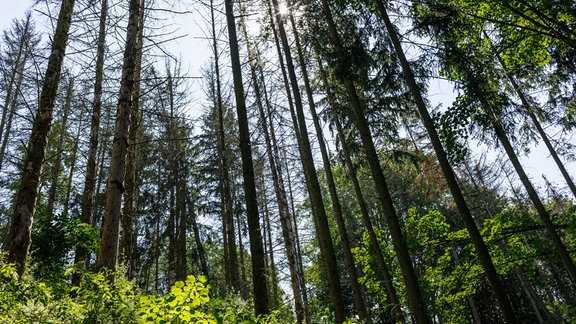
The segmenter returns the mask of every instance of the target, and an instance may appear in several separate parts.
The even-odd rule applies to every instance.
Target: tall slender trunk
[[[70,198],[72,190],[72,182],[76,168],[76,164],[78,160],[77,156],[80,139],[80,135],[82,130],[84,120],[81,116],[79,123],[77,132],[75,138],[74,144],[71,155],[71,161],[70,166],[69,173],[67,178],[68,180],[66,188],[66,196],[64,201],[63,212],[64,214],[69,215]]]
[[[210,277],[209,275],[207,263],[206,258],[206,254],[200,235],[199,227],[198,227],[196,211],[194,205],[194,200],[193,200],[186,184],[184,187],[188,210],[190,223],[194,234],[194,239],[197,248],[202,274],[208,278]]]
[[[52,47],[44,79],[36,116],[34,120],[23,166],[24,166],[21,177],[15,197],[7,248],[8,254],[7,261],[16,264],[18,274],[22,275],[25,269],[26,261],[31,243],[31,232],[38,195],[38,191],[49,133],[52,121],[55,102],[57,95],[60,76],[65,53],[74,5],[74,0],[62,0],[61,7],[53,40]]]
[[[103,219],[101,244],[97,260],[97,269],[116,269],[119,251],[119,238],[122,196],[124,191],[124,180],[126,169],[126,156],[128,144],[128,136],[133,100],[134,77],[138,44],[138,36],[140,11],[143,7],[142,0],[130,0],[129,11],[129,17],[120,90],[120,96],[118,100],[115,129],[109,173],[105,210]]]
[[[122,221],[121,219],[122,233],[121,249],[122,261],[127,265],[127,270],[126,277],[133,278],[135,267],[135,260],[133,260],[134,240],[134,232],[137,206],[138,188],[137,176],[139,161],[139,154],[138,143],[141,131],[140,126],[142,122],[142,118],[140,110],[140,100],[141,82],[143,34],[144,19],[145,13],[143,5],[139,14],[138,47],[136,51],[136,58],[134,76],[134,86],[132,95],[131,122],[128,138],[128,147],[126,172],[125,181],[125,188]]]
[[[82,197],[80,221],[85,224],[90,224],[91,218],[93,212],[94,196],[94,190],[96,182],[96,174],[97,168],[96,163],[98,151],[100,120],[102,101],[103,76],[106,29],[107,7],[107,0],[101,0],[101,6],[97,47],[96,68],[94,90],[94,97],[92,103],[92,108],[90,132],[89,145],[85,179]],[[84,261],[88,256],[88,251],[81,245],[76,247],[74,263],[77,264]],[[77,286],[80,281],[80,277],[74,274],[73,283]]]
[[[215,90],[216,90],[214,102],[218,118],[218,148],[220,164],[220,171],[222,183],[223,209],[223,220],[225,235],[224,245],[226,245],[225,266],[228,287],[237,292],[241,290],[236,242],[236,238],[234,226],[234,217],[233,213],[230,174],[227,147],[225,139],[226,135],[224,123],[224,106],[222,98],[219,57],[216,31],[215,27],[214,6],[213,0],[210,1],[211,17],[212,41],[212,47],[214,58]]]
[[[73,77],[69,76],[66,92],[63,116],[61,122],[61,128],[56,149],[56,156],[55,158],[51,176],[51,183],[49,189],[46,213],[48,215],[52,215],[54,210],[54,206],[56,199],[59,175],[61,170],[63,147],[67,131],[67,125],[68,117],[72,102],[72,98],[74,94],[74,81]]]
[[[479,96],[486,114],[495,130],[496,135],[502,145],[522,183],[540,218],[543,223],[547,233],[565,268],[569,275],[573,288],[576,288],[576,266],[574,262],[556,229],[548,212],[544,206],[531,182],[523,168],[506,133],[506,132],[495,113],[486,99],[481,93]]]
[[[187,177],[186,173],[181,171],[184,169],[180,165],[181,174],[179,178],[177,199],[178,213],[177,213],[179,220],[178,219],[177,252],[176,258],[177,262],[176,280],[181,281],[185,280],[188,273],[187,262],[187,228],[188,226],[186,205],[185,204],[185,184]]]
[[[345,304],[343,298],[335,253],[326,212],[323,203],[319,181],[314,165],[314,161],[311,149],[303,108],[302,100],[296,75],[289,44],[287,38],[282,17],[278,10],[278,0],[271,0],[276,12],[278,32],[284,53],[287,70],[294,101],[295,115],[294,125],[300,135],[298,139],[301,161],[305,176],[307,185],[318,242],[322,256],[323,268],[334,309],[335,321],[340,324],[346,320]]]
[[[356,87],[351,79],[348,79],[343,82],[352,107],[353,118],[357,127],[370,168],[377,192],[381,207],[386,219],[396,254],[406,285],[406,290],[409,304],[415,319],[416,323],[430,323],[431,321],[421,291],[401,228],[398,216],[394,207],[384,174],[381,167],[368,122],[364,113],[363,105],[356,91]],[[331,11],[327,0],[322,0],[323,11],[327,20],[329,32],[331,36],[334,47],[337,53],[343,53],[343,49],[337,29],[332,17]]]
[[[400,41],[382,0],[377,0],[376,4],[381,17],[384,21],[388,33],[400,62],[406,81],[417,106],[420,117],[428,133],[433,146],[441,168],[459,212],[464,222],[490,284],[498,302],[501,311],[507,323],[516,323],[517,319],[512,304],[490,256],[488,249],[475,223],[468,206],[465,200],[453,170],[448,161],[447,157],[436,130],[432,119],[426,107],[419,88],[416,82],[411,68],[402,48]]]
[[[288,15],[292,27],[298,59],[308,101],[309,107],[317,137],[329,192],[333,209],[333,215],[336,221],[340,240],[341,241],[344,258],[354,298],[355,307],[360,320],[366,322],[370,322],[366,304],[358,278],[358,272],[351,249],[354,247],[349,238],[346,226],[331,167],[330,160],[324,139],[323,131],[317,114],[314,96],[310,83],[307,68],[298,33],[296,24],[291,11]]]
[[[402,311],[401,304],[397,295],[396,289],[393,284],[393,278],[384,259],[383,253],[376,235],[360,185],[357,174],[352,161],[342,125],[341,126],[340,117],[336,110],[333,94],[321,61],[318,58],[320,76],[323,81],[329,104],[332,108],[332,119],[336,125],[337,135],[342,147],[342,152],[348,171],[349,176],[354,188],[357,202],[360,209],[363,223],[368,233],[372,249],[385,284],[387,295],[392,308],[389,311],[391,319],[396,323],[405,321],[404,315]]]
[[[264,217],[266,234],[267,240],[267,248],[269,263],[268,270],[270,273],[271,299],[271,303],[273,308],[277,308],[281,301],[279,295],[278,288],[278,284],[277,271],[274,256],[274,249],[272,239],[272,230],[270,222],[270,213],[268,207],[268,200],[266,196],[266,190],[264,186],[261,188],[263,197],[262,204],[264,208]]]
[[[278,151],[276,144],[273,148],[271,136],[275,137],[272,122],[270,119],[270,126],[268,124],[262,100],[262,93],[264,94],[264,98],[269,116],[271,118],[270,103],[268,99],[263,77],[261,75],[262,91],[260,89],[259,79],[256,70],[257,66],[254,59],[249,62],[256,103],[259,113],[266,146],[266,150],[274,187],[275,195],[278,208],[284,244],[285,248],[290,272],[291,286],[294,297],[297,321],[299,323],[303,323],[305,317],[302,296],[302,291],[298,277],[304,274],[299,273],[297,267],[297,257],[294,242],[294,233],[287,200],[281,168],[277,159]],[[248,49],[249,57],[255,57],[252,51],[246,29],[246,25],[242,24],[243,35],[246,41]]]
[[[509,73],[505,63],[500,55],[497,52],[495,55],[503,69],[509,82],[519,98],[520,98],[522,105],[532,122],[554,161],[561,173],[572,193],[576,198],[576,186],[559,157],[555,149],[537,117],[532,106],[518,83],[513,76]],[[485,37],[489,39],[487,34],[484,32]]]
[[[264,263],[264,251],[260,227],[257,198],[249,128],[242,76],[237,33],[232,0],[225,0],[225,5],[230,49],[230,53],[234,84],[234,91],[235,95],[239,130],[239,140],[241,154],[245,196],[252,265],[252,273],[253,291],[255,311],[256,316],[269,313],[270,309],[269,302],[269,294]]]

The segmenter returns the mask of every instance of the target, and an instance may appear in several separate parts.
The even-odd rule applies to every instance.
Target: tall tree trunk
[[[341,241],[344,258],[353,294],[356,310],[360,320],[364,322],[370,322],[366,304],[358,278],[358,271],[356,268],[354,258],[351,249],[354,247],[349,238],[344,219],[341,204],[338,195],[330,163],[330,160],[324,139],[323,131],[316,110],[313,92],[310,83],[306,64],[299,38],[295,21],[291,12],[287,13],[291,23],[295,42],[298,59],[308,101],[309,107],[316,133],[323,163],[323,167],[326,175],[326,180],[333,209],[333,215],[336,221],[339,235]]]
[[[362,220],[367,231],[377,264],[383,278],[385,285],[388,299],[391,306],[389,314],[395,323],[402,322],[406,322],[402,311],[401,304],[397,295],[396,289],[393,284],[393,279],[384,258],[382,250],[374,229],[362,191],[355,168],[352,161],[342,125],[341,126],[340,118],[336,110],[334,98],[322,64],[318,57],[320,76],[324,85],[329,104],[332,108],[332,119],[336,125],[337,135],[342,147],[342,152],[348,171],[349,176],[354,188],[357,202],[360,209]]]
[[[393,205],[392,199],[381,167],[368,122],[364,113],[363,105],[356,91],[356,87],[351,79],[348,79],[343,82],[352,107],[353,117],[361,139],[365,153],[367,158],[383,212],[386,218],[387,223],[392,239],[397,258],[406,284],[406,290],[409,304],[415,319],[416,323],[430,323],[431,321],[421,291],[401,228],[398,216]],[[336,53],[343,53],[343,49],[337,29],[332,17],[331,11],[327,0],[322,0],[323,11],[328,23],[328,27]]]
[[[105,268],[115,270],[118,261],[122,195],[124,191],[124,180],[126,169],[126,157],[128,142],[128,132],[130,123],[133,98],[134,77],[138,44],[139,16],[143,6],[142,0],[130,0],[126,43],[120,88],[120,95],[117,107],[116,121],[107,189],[105,211],[103,219],[101,244],[97,260],[97,270]]]
[[[239,131],[239,137],[244,183],[244,190],[245,194],[252,265],[252,271],[253,291],[255,311],[256,316],[269,313],[270,309],[269,304],[269,293],[267,285],[266,272],[264,265],[264,251],[260,226],[252,154],[246,105],[245,101],[237,34],[232,0],[225,0],[225,7],[229,37],[230,53],[233,76]]]
[[[85,224],[90,224],[93,211],[94,195],[94,190],[96,182],[96,172],[97,170],[96,163],[98,152],[100,120],[102,101],[103,75],[107,11],[107,0],[102,0],[101,5],[97,46],[97,52],[95,72],[94,97],[92,103],[92,108],[90,132],[89,145],[85,178],[82,196],[80,221]],[[74,263],[77,264],[85,261],[88,256],[88,252],[84,246],[81,245],[76,247]],[[80,277],[74,274],[73,281],[75,285],[79,285]]]
[[[193,200],[192,201],[191,194],[186,185],[184,187],[187,204],[191,226],[194,234],[194,238],[198,252],[198,256],[200,263],[202,274],[208,278],[210,277],[209,275],[206,257],[206,253],[200,236],[199,226],[198,228],[196,213]]]
[[[281,226],[290,274],[291,284],[295,306],[297,321],[299,323],[303,323],[305,317],[302,296],[302,291],[298,277],[304,275],[297,270],[297,257],[294,239],[294,233],[284,185],[283,177],[278,158],[278,149],[276,145],[272,146],[271,133],[273,138],[275,136],[272,122],[268,125],[263,103],[261,98],[263,92],[269,116],[271,118],[270,104],[267,95],[263,77],[262,78],[262,91],[260,91],[260,87],[258,75],[256,70],[257,65],[254,59],[249,62],[256,103],[259,113],[261,126],[264,136],[267,155],[272,177]],[[243,35],[246,41],[249,57],[254,57],[246,30],[246,26],[243,22],[242,27]]]
[[[278,0],[271,0],[276,12],[277,26],[286,62],[286,66],[294,100],[295,114],[294,126],[297,131],[297,135],[302,166],[304,171],[309,196],[312,207],[312,212],[318,241],[322,256],[323,268],[334,309],[335,319],[337,323],[343,323],[346,319],[345,306],[342,293],[336,258],[326,212],[323,203],[319,181],[314,165],[314,161],[312,153],[304,114],[302,101],[290,49],[281,15],[278,10]]]
[[[447,157],[436,130],[432,119],[426,107],[408,61],[406,58],[396,31],[389,17],[386,9],[382,0],[377,0],[376,4],[381,17],[384,21],[389,36],[399,60],[407,83],[417,106],[420,117],[428,133],[433,146],[441,168],[459,212],[464,222],[490,284],[498,302],[501,311],[507,323],[516,323],[517,320],[514,309],[508,295],[492,261],[487,247],[475,223],[468,206],[465,200],[453,170],[448,161]]]
[[[0,121],[0,139],[2,139],[2,143],[0,147],[0,169],[1,171],[9,138],[11,134],[11,129],[13,118],[17,109],[18,99],[21,87],[24,77],[24,71],[27,60],[30,53],[27,47],[30,39],[30,31],[31,15],[28,11],[26,15],[26,21],[19,41],[18,50],[14,63],[14,66],[10,74],[6,91],[6,95],[3,107],[4,107]]]
[[[215,89],[216,91],[214,99],[215,108],[217,109],[218,123],[218,148],[220,164],[220,169],[222,184],[223,220],[225,235],[224,234],[225,254],[225,273],[228,287],[237,292],[241,291],[238,260],[234,226],[233,204],[232,199],[230,174],[225,132],[224,119],[224,106],[222,98],[219,57],[216,31],[215,27],[214,6],[213,0],[210,1],[211,17],[212,39],[212,47],[214,58]]]
[[[544,206],[531,182],[526,174],[502,125],[498,120],[498,118],[485,97],[480,94],[480,98],[485,112],[495,130],[496,135],[502,145],[522,183],[540,218],[544,225],[546,232],[550,239],[553,246],[557,252],[570,278],[572,285],[576,290],[576,266],[574,262],[556,229],[551,219],[550,215]]]
[[[178,267],[176,273],[176,281],[184,281],[188,275],[187,262],[187,229],[188,225],[187,218],[187,214],[185,198],[185,183],[187,179],[187,175],[180,165],[180,173],[184,173],[179,177],[177,202],[178,210],[177,214],[179,218],[178,224],[177,247],[177,255],[176,255]]]
[[[77,156],[80,138],[81,130],[82,132],[83,122],[84,120],[82,116],[78,125],[78,129],[75,138],[74,144],[71,155],[71,161],[70,166],[69,173],[67,178],[68,180],[66,188],[66,196],[64,201],[63,212],[64,214],[69,215],[69,208],[71,196],[72,188],[72,182],[76,168],[76,164],[78,160]]]
[[[139,161],[139,156],[138,143],[141,131],[140,127],[142,120],[140,109],[141,76],[142,66],[142,54],[144,22],[145,11],[142,5],[139,15],[138,46],[136,53],[136,58],[134,76],[134,86],[132,95],[131,122],[128,138],[128,150],[126,172],[123,212],[121,224],[122,228],[122,239],[121,243],[122,259],[127,267],[126,277],[133,278],[135,268],[135,264],[133,258],[135,221],[137,205],[138,189],[137,177]]]
[[[505,63],[497,52],[495,55],[503,69],[509,82],[519,98],[526,112],[533,123],[537,131],[557,166],[571,191],[574,197],[576,197],[576,186],[567,171],[563,163],[560,159],[549,138],[545,132],[536,115],[532,106],[525,95],[520,86],[516,81],[514,77],[509,73]],[[484,32],[485,37],[489,39],[487,34]]]
[[[56,199],[59,175],[61,170],[63,147],[67,131],[67,125],[68,117],[74,93],[74,81],[73,77],[69,76],[66,92],[63,116],[61,122],[61,127],[56,150],[56,156],[52,170],[51,183],[49,189],[46,213],[48,215],[52,215],[54,210],[54,206]]]
[[[31,232],[38,194],[38,190],[47,143],[53,117],[53,113],[58,90],[58,85],[65,53],[74,5],[74,0],[63,0],[61,6],[46,72],[44,79],[36,116],[34,120],[30,137],[23,165],[24,167],[15,197],[12,218],[7,247],[8,254],[7,261],[16,264],[18,274],[22,275],[25,270],[26,261],[31,243]]]

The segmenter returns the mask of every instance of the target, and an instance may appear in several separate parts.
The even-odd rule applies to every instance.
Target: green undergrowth
[[[285,323],[279,318],[280,309],[268,315],[255,318],[252,313],[253,307],[247,302],[236,297],[231,297],[224,300],[210,297],[210,287],[205,277],[188,276],[185,281],[177,281],[165,296],[159,296],[140,292],[132,281],[117,273],[106,272],[92,273],[82,273],[83,279],[79,286],[72,286],[69,280],[36,280],[31,275],[18,276],[15,266],[4,262],[4,256],[0,255],[0,323],[57,323],[61,324],[72,323],[218,323],[264,324]],[[72,271],[68,271],[64,277],[70,277]]]

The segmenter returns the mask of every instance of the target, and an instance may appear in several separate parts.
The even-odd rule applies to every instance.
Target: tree
[[[124,191],[124,180],[126,169],[126,155],[128,143],[128,136],[133,98],[134,81],[138,40],[139,23],[140,11],[143,7],[143,0],[130,0],[129,16],[120,90],[120,96],[118,102],[114,137],[113,141],[105,209],[103,220],[101,245],[98,254],[96,269],[115,269],[118,261],[122,195]]]
[[[16,263],[19,275],[24,273],[27,257],[31,242],[31,232],[38,195],[38,191],[48,136],[50,131],[61,71],[65,53],[74,5],[74,0],[63,0],[61,6],[56,29],[52,44],[52,50],[49,58],[37,111],[24,160],[24,166],[14,201],[12,218],[7,247],[8,255],[8,261]]]
[[[255,307],[255,315],[267,314],[270,310],[269,301],[269,294],[266,276],[266,269],[264,263],[265,257],[260,227],[255,180],[249,129],[241,70],[241,67],[233,5],[231,0],[225,0],[225,7],[232,68],[234,84],[234,89],[239,130],[240,152],[241,150],[243,176],[244,180],[244,189],[246,204],[246,212],[248,221],[252,268],[253,295]]]

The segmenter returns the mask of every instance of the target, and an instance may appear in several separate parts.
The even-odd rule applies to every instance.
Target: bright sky
[[[204,24],[202,14],[194,14],[178,15],[173,21],[179,29],[178,33],[182,35],[187,34],[187,36],[174,43],[173,48],[174,54],[181,57],[184,61],[183,70],[190,72],[191,76],[200,76],[200,69],[201,65],[205,65],[211,53],[206,42],[207,41],[200,39],[205,36],[198,26]],[[522,162],[535,183],[542,187],[544,183],[542,178],[542,174],[546,174],[547,178],[554,183],[564,188],[565,184],[560,174],[545,148],[543,144],[533,149],[529,157],[522,157]],[[26,10],[33,2],[32,0],[0,0],[0,31],[7,29],[14,17],[23,18]],[[442,102],[446,105],[445,95],[452,91],[443,84],[433,81],[430,87],[430,99],[434,102]],[[574,177],[576,177],[576,162],[566,164],[568,172]],[[177,8],[183,11],[188,10],[195,11],[191,8]],[[193,99],[198,100],[201,94],[197,93]],[[198,88],[199,84],[196,80],[193,88]],[[477,153],[487,150],[480,148]],[[554,135],[550,130],[549,135]],[[492,153],[488,154],[492,156],[496,155]],[[196,112],[190,112],[194,115]],[[0,47],[2,46],[0,39]]]

